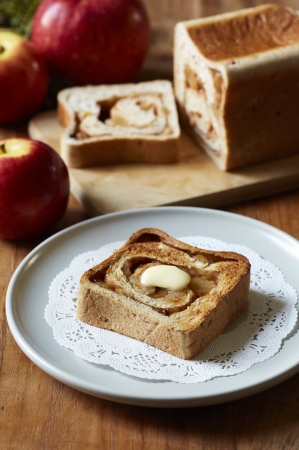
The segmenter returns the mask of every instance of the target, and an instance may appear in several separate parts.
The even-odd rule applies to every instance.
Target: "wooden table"
[[[93,397],[77,391],[55,380],[35,366],[17,346],[8,328],[5,313],[5,297],[8,284],[14,271],[26,255],[48,235],[27,242],[17,243],[0,240],[1,339],[0,344],[0,449],[32,450],[73,449],[154,450],[243,449],[262,450],[299,449],[299,374],[273,388],[245,399],[214,406],[185,409],[159,409],[124,405]],[[229,207],[225,210],[263,221],[280,229],[299,240],[299,190],[241,203]],[[171,13],[170,22],[179,18],[188,18],[192,15],[206,15],[261,3],[257,1],[220,1],[192,2],[188,0],[148,0],[149,6],[167,17]],[[88,215],[71,195],[66,216],[51,233],[58,231],[86,219]],[[0,130],[2,136],[27,134],[25,129]],[[299,6],[299,2],[289,1],[289,6]]]

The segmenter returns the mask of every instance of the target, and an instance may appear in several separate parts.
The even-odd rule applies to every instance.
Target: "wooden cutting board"
[[[165,205],[178,205],[212,207],[218,207],[299,187],[299,155],[280,160],[228,172],[221,172],[216,166],[183,131],[180,143],[180,162],[172,165],[144,165],[139,164],[117,165],[84,169],[70,169],[71,189],[73,194],[91,216],[123,210]],[[30,121],[28,131],[30,137],[47,143],[59,152],[62,129],[58,124],[56,112],[51,111],[37,116]]]

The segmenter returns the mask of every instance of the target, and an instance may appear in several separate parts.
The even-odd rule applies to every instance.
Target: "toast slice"
[[[77,318],[85,323],[117,332],[144,342],[182,359],[191,359],[201,351],[219,335],[231,322],[235,320],[248,303],[250,279],[250,264],[247,258],[235,252],[220,252],[200,249],[181,242],[160,230],[152,228],[145,228],[135,232],[122,247],[107,259],[84,273],[80,279],[77,303]],[[179,288],[163,287],[144,283],[145,272],[152,268],[161,268],[161,266],[174,267],[189,278],[188,284]],[[177,279],[176,275],[171,277],[171,283]]]
[[[130,163],[141,163],[164,164],[177,162],[179,158],[179,144],[180,130],[172,85],[168,80],[157,80],[146,82],[126,84],[77,87],[65,89],[58,93],[58,114],[59,122],[65,129],[61,139],[61,154],[67,165],[72,168],[79,168],[100,165]]]
[[[178,23],[175,28],[174,45],[174,87],[180,116],[183,124],[199,145],[214,161],[222,171],[287,157],[299,153],[298,113],[299,95],[299,13],[281,5],[266,4],[257,7]]]

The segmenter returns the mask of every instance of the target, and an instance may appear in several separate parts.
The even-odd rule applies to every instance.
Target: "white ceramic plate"
[[[142,227],[154,227],[159,228],[174,236],[184,236],[197,235],[213,237],[229,243],[241,244],[251,248],[281,269],[287,281],[299,292],[299,242],[293,238],[277,229],[258,221],[241,216],[216,210],[182,207],[159,207],[148,209],[141,209],[109,214],[86,221],[62,231],[45,241],[31,252],[19,266],[12,278],[7,291],[6,310],[8,323],[15,340],[27,356],[44,371],[56,379],[76,389],[98,397],[124,403],[147,406],[164,407],[180,407],[209,405],[241,398],[269,388],[299,372],[299,333],[294,333],[285,342],[280,352],[274,357],[232,377],[223,377],[197,384],[179,384],[172,382],[150,381],[128,376],[107,367],[90,363],[77,357],[73,352],[60,346],[53,338],[52,330],[43,317],[48,298],[48,289],[52,280],[60,271],[69,266],[72,259],[79,254],[94,249],[111,242],[127,239],[131,233]]]

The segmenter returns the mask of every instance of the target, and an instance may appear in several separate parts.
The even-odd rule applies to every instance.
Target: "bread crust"
[[[299,18],[298,13],[280,5],[267,4],[257,7],[195,20],[178,23],[175,29],[174,56],[174,88],[182,123],[201,148],[207,153],[223,171],[293,155],[299,152],[298,118],[299,86],[297,81],[299,76]]]
[[[157,80],[148,82],[113,85],[90,86],[65,89],[58,94],[58,116],[59,122],[65,129],[61,139],[61,155],[69,167],[78,168],[100,165],[130,163],[168,164],[177,162],[179,158],[179,145],[180,129],[172,85],[168,80]],[[116,119],[109,117],[112,110],[117,115]],[[120,100],[122,109],[119,111]],[[144,116],[144,122],[140,121]]]
[[[135,232],[122,247],[107,259],[84,273],[80,279],[77,303],[77,318],[88,324],[115,331],[142,341],[182,359],[191,359],[213,341],[231,322],[235,320],[248,303],[250,278],[250,264],[247,258],[235,252],[216,252],[197,248],[179,241],[160,230],[152,228],[145,228]],[[200,286],[192,290],[189,286],[182,292],[169,291],[160,296],[155,292],[147,295],[140,284],[138,271],[148,264],[166,264],[175,265],[191,274],[191,279],[200,279]]]

